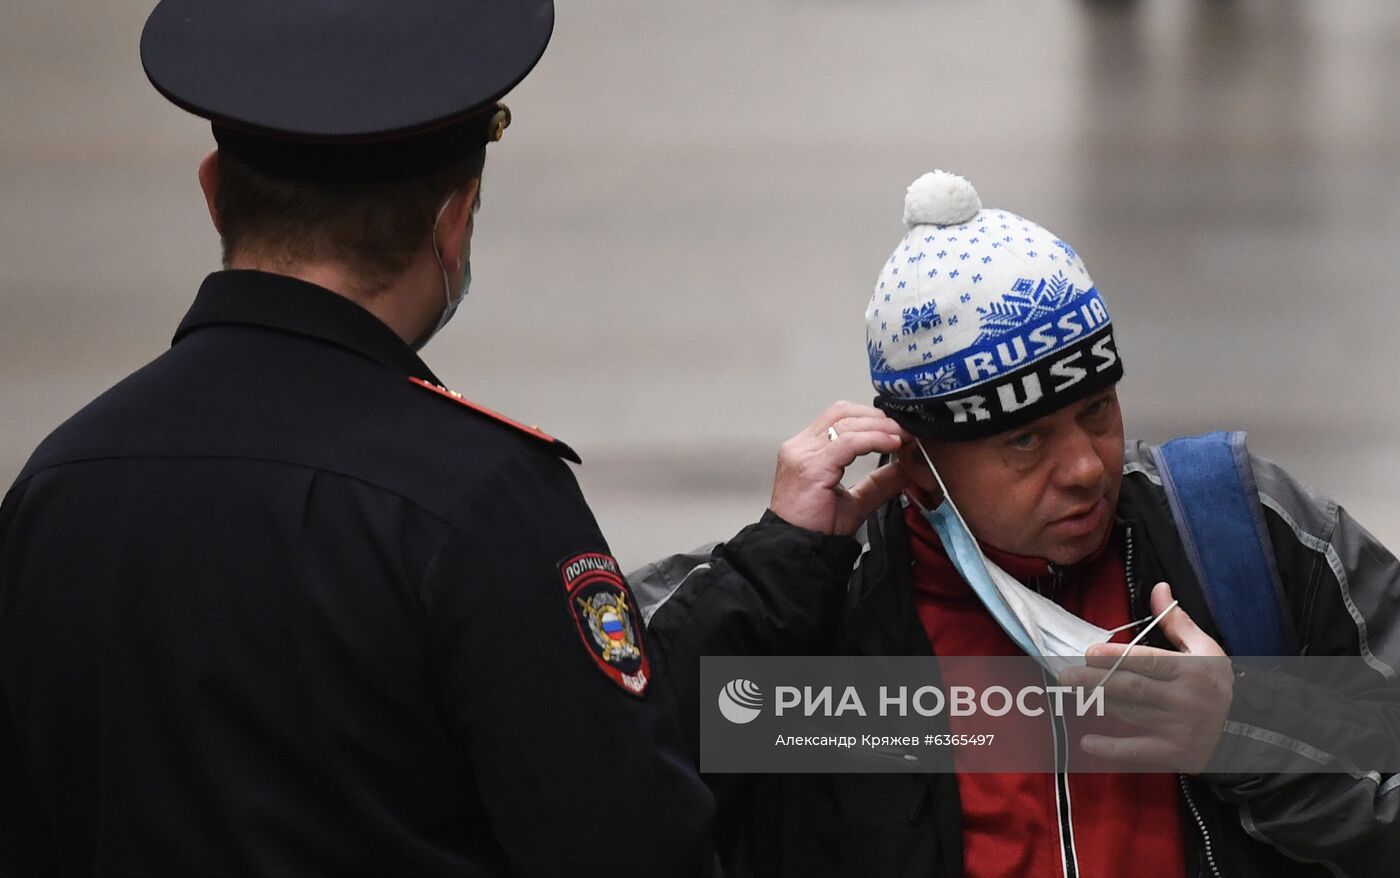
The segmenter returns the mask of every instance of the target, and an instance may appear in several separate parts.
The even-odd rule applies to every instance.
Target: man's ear
[[[198,179],[206,201],[206,205],[212,222],[216,230],[222,234],[217,205],[217,194],[219,178],[219,154],[217,149],[205,156],[198,168]]]
[[[919,498],[928,508],[932,508],[942,502],[942,493],[927,463],[915,444],[918,440],[902,445],[895,455],[895,463],[904,472],[910,483],[908,487],[916,492]]]
[[[462,267],[459,261],[465,258],[474,226],[474,212],[480,185],[480,177],[474,177],[456,189],[437,223],[436,235],[438,248],[445,266],[451,271],[459,271]]]

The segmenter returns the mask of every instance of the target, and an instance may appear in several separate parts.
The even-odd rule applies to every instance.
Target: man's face
[[[925,448],[972,532],[982,544],[1015,554],[1042,558],[1058,564],[1073,564],[1090,556],[1102,543],[1112,524],[1122,477],[1124,429],[1115,389],[1110,389],[1045,416],[1021,428],[974,441],[924,441]],[[900,451],[900,462],[915,483],[936,496],[937,487],[917,448],[907,447]]]

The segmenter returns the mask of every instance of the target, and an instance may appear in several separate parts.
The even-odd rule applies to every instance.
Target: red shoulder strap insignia
[[[538,427],[525,425],[507,416],[472,402],[457,392],[449,390],[445,387],[411,376],[409,380],[421,387],[443,397],[544,443],[560,456],[575,463],[581,464],[581,459],[572,448],[560,440],[542,431]]]

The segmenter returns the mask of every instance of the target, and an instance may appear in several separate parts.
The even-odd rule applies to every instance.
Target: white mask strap
[[[1121,626],[1107,630],[1107,634],[1112,635],[1130,629],[1148,622],[1152,621],[1154,617],[1150,615],[1137,620],[1129,622]]]
[[[959,509],[953,501],[944,481],[942,480],[941,475],[929,456],[920,439],[915,438],[915,443],[933,475],[942,493],[943,499],[954,513],[960,523],[979,551],[982,552],[979,542],[962,516]],[[928,511],[916,498],[911,496],[915,503],[924,511]]]
[[[445,305],[450,308],[452,301],[449,276],[438,247],[436,239],[436,232],[442,216],[457,193],[453,191],[443,203],[436,215],[431,236],[431,246],[442,273]]]
[[[1144,637],[1156,627],[1159,622],[1179,604],[1179,600],[1173,600],[1162,612],[1152,619],[1151,623],[1129,643],[1124,651],[1110,669],[1103,679],[1098,682],[1094,688],[1098,689],[1104,686],[1109,678],[1118,668],[1129,654],[1132,648],[1138,644]]]

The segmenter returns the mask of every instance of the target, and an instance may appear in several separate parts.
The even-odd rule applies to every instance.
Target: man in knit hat
[[[1273,696],[1268,681],[1236,677],[1224,655],[1358,655],[1358,690],[1386,685],[1400,665],[1400,563],[1333,502],[1310,492],[1275,465],[1245,452],[1241,434],[1219,434],[1156,447],[1125,440],[1117,386],[1124,372],[1108,310],[1075,248],[1037,224],[1005,210],[986,209],[966,179],[935,171],[911,185],[905,203],[906,232],[879,274],[865,317],[876,408],[839,403],[782,448],[771,508],[760,521],[706,552],[665,559],[631,576],[680,698],[681,722],[698,754],[699,676],[703,655],[1083,656],[1102,667],[1128,648],[1103,641],[1147,635],[1133,657],[1216,656],[1219,660],[1128,665],[1105,687],[1116,712],[1140,728],[1125,737],[1085,736],[1044,774],[713,775],[723,855],[737,874],[1063,876],[1133,873],[1147,876],[1366,873],[1400,858],[1400,781],[1362,770],[1351,774],[1200,774],[1250,733],[1238,712]],[[1325,711],[1359,729],[1377,729],[1397,721],[1381,704],[1340,698]],[[894,453],[894,458],[849,491],[840,479],[857,448]],[[1124,773],[1073,773],[1084,753],[1124,765]],[[1234,591],[1215,589],[1222,543]],[[1209,528],[1192,530],[1192,515],[1205,510]],[[1346,747],[1334,728],[1317,738]]]

